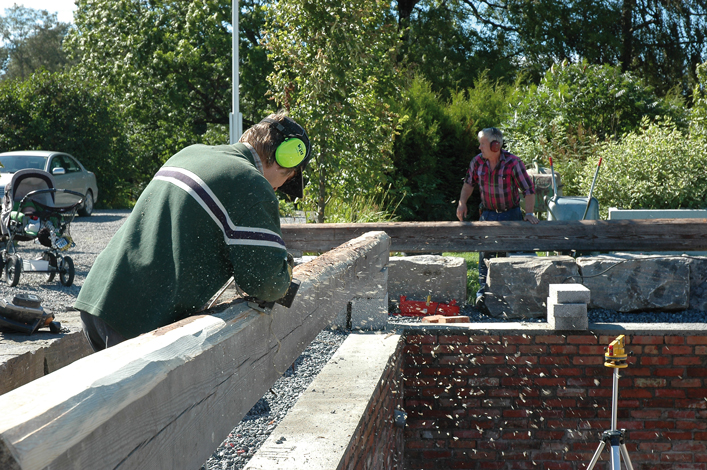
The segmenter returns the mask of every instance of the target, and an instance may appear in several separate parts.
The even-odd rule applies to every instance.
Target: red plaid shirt
[[[466,176],[465,183],[479,186],[483,208],[502,212],[518,207],[520,202],[520,189],[524,194],[535,194],[534,184],[532,179],[528,174],[522,161],[515,156],[502,149],[499,163],[496,168],[492,170],[487,160],[483,159],[481,154],[474,157],[471,162]]]

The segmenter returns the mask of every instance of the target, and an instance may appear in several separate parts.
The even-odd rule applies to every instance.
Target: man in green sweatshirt
[[[270,116],[246,131],[237,144],[218,146],[193,145],[177,153],[167,161],[144,190],[129,217],[94,263],[79,293],[75,306],[80,312],[85,334],[94,349],[99,350],[182,319],[199,311],[232,276],[239,287],[249,295],[267,301],[277,300],[286,293],[292,278],[292,263],[282,238],[276,188],[302,198],[303,182],[302,171],[311,158],[311,145],[304,129],[282,112]]]

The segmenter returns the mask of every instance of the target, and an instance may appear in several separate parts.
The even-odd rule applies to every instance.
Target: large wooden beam
[[[353,292],[388,263],[389,237],[381,232],[362,236],[308,263],[295,268],[295,276],[303,282],[290,310],[278,305],[268,314],[253,310],[244,303],[234,303],[219,314],[195,316],[92,355],[12,391],[0,396],[0,468],[12,470],[61,469],[197,469],[209,457],[231,430],[353,296]]]
[[[545,221],[535,225],[525,222],[410,222],[343,224],[284,224],[281,229],[288,248],[307,252],[324,252],[348,240],[368,231],[385,231],[391,238],[391,251],[413,253],[447,252],[508,251],[667,251],[707,251],[707,219],[651,219],[647,220],[576,221]]]

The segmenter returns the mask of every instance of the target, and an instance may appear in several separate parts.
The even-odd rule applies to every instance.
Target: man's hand
[[[463,222],[467,214],[467,207],[466,203],[462,203],[461,200],[458,205],[456,213],[458,220]]]
[[[528,221],[532,224],[537,224],[539,223],[539,219],[532,213],[526,213],[523,220]]]

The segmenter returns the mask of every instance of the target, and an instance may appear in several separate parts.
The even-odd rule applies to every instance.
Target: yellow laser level
[[[627,360],[627,355],[625,349],[625,335],[620,335],[613,341],[609,345],[606,349],[604,366],[612,368],[624,368],[628,367]]]
[[[613,374],[612,404],[611,413],[611,426],[610,430],[602,432],[601,441],[586,470],[593,470],[603,450],[608,443],[611,451],[611,465],[610,470],[621,470],[621,462],[622,458],[628,470],[634,470],[625,443],[625,429],[617,430],[618,399],[619,369],[628,367],[627,360],[627,355],[625,349],[625,335],[620,335],[613,341],[609,345],[606,349],[604,366],[614,369]]]

